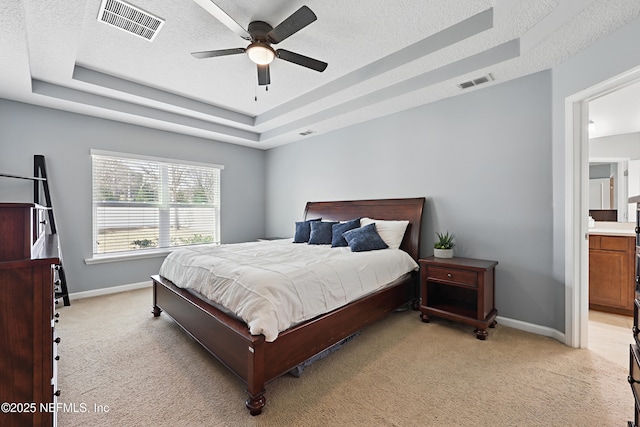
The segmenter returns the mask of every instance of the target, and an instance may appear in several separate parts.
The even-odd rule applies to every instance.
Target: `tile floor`
[[[588,348],[609,360],[622,366],[628,370],[629,365],[629,346],[633,341],[632,329],[633,325],[633,317],[619,315],[589,310],[588,340]]]

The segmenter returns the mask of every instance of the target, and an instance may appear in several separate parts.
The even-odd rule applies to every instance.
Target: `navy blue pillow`
[[[382,239],[377,232],[375,227],[375,223],[372,223],[365,226],[347,231],[343,235],[352,251],[357,252],[384,249],[388,248],[388,246]]]
[[[316,219],[314,219],[295,223],[295,233],[293,243],[308,243],[310,236],[310,225],[312,222],[321,221],[321,217]]]
[[[308,243],[311,244],[331,244],[332,240],[332,226],[338,223],[336,222],[323,222],[320,221],[316,222],[312,222],[310,225],[310,237]]]
[[[344,232],[360,227],[360,218],[355,219],[351,220],[340,223],[334,224],[332,228],[332,238],[331,243],[332,247],[344,247],[349,245],[342,235]]]

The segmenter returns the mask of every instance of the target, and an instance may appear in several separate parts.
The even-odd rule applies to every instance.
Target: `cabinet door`
[[[619,310],[624,310],[626,314],[631,314],[633,307],[634,273],[634,238],[628,237],[597,236],[600,238],[599,245],[590,244],[589,259],[589,301],[592,308],[624,314]]]
[[[621,306],[626,306],[627,291],[627,287],[623,286],[629,276],[627,257],[625,253],[621,252],[605,251],[593,251],[590,253],[589,284],[589,299],[591,303],[606,305]]]

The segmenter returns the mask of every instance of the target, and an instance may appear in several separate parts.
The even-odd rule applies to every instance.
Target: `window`
[[[221,165],[212,165],[92,150],[93,186],[93,254],[97,255],[164,248],[205,243],[220,243],[220,175]]]

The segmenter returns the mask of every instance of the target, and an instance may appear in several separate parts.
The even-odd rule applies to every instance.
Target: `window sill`
[[[143,253],[137,252],[127,252],[114,254],[100,255],[95,255],[91,258],[84,259],[85,264],[90,265],[107,263],[125,261],[142,259],[163,257],[172,252],[175,248],[170,249],[166,248],[164,249],[150,250]]]

